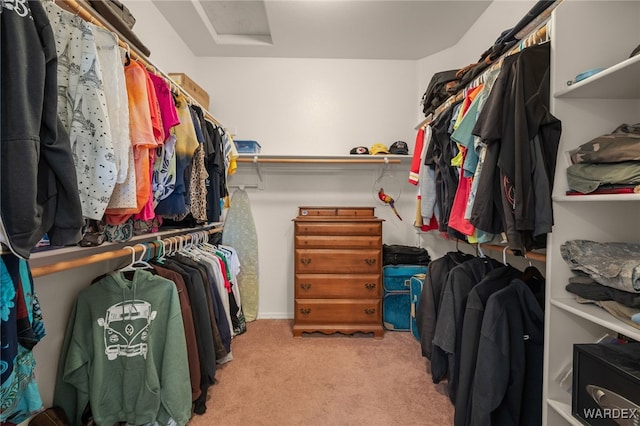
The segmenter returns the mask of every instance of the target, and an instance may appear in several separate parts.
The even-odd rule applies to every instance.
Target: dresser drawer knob
[[[301,289],[305,290],[306,291],[310,290],[311,286],[311,284],[309,283],[301,283],[300,285]]]
[[[369,258],[365,259],[365,262],[369,265],[374,265],[376,263],[376,259],[374,258]]]
[[[376,285],[375,283],[366,283],[365,286],[365,288],[371,291],[371,290],[375,289]]]
[[[300,261],[303,265],[308,265],[310,264],[312,259],[310,258],[301,258]]]
[[[364,311],[366,315],[370,315],[370,316],[375,314],[376,310],[375,308],[365,308]]]
[[[311,309],[309,308],[301,308],[300,311],[301,314],[306,316],[310,314],[311,313]]]

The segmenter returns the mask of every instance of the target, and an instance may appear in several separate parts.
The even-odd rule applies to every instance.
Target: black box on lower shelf
[[[586,425],[595,426],[640,425],[640,343],[629,343],[625,344],[574,344],[573,359],[573,372],[572,414]]]

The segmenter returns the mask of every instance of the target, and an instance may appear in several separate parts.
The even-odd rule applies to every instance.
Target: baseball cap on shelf
[[[406,142],[402,141],[396,141],[391,145],[390,150],[389,150],[391,154],[408,155],[408,146]]]
[[[380,143],[375,143],[369,150],[372,155],[383,154],[389,154],[389,150],[388,149],[384,144]]]
[[[368,155],[369,153],[369,151],[367,147],[363,146],[359,146],[355,147],[350,150],[350,154],[355,155]]]

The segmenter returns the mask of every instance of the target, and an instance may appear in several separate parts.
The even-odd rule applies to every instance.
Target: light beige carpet
[[[408,332],[386,332],[383,339],[375,339],[368,334],[342,335],[305,334],[301,339],[292,337],[290,320],[256,320],[247,324],[248,331],[232,340],[233,361],[217,368],[217,383],[210,388],[206,414],[192,416],[189,426],[230,425],[367,425],[371,426],[400,425],[444,426],[453,424],[453,407],[444,393],[442,385],[434,385],[428,372],[428,362],[421,354],[419,342]]]

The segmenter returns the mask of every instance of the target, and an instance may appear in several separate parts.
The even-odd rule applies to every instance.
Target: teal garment
[[[451,134],[451,139],[457,143],[463,146],[467,149],[463,165],[464,173],[464,177],[472,177],[476,170],[478,162],[478,156],[474,146],[474,135],[471,133],[476,123],[478,114],[479,96],[476,96],[470,105],[455,131]]]
[[[138,268],[130,281],[119,271],[106,276],[79,293],[68,324],[59,365],[54,396],[54,404],[63,408],[74,426],[79,424],[83,408],[90,403],[95,424],[112,425],[121,422],[140,424],[157,422],[161,425],[168,425],[172,419],[179,425],[187,424],[191,413],[191,388],[185,337],[177,290],[174,282]]]
[[[595,191],[599,186],[609,184],[619,184],[636,185],[640,184],[640,162],[628,161],[629,162],[611,163],[585,163],[573,164],[567,168],[567,175],[568,185],[570,189],[586,194]]]
[[[0,367],[2,378],[0,386],[0,421],[19,424],[44,408],[34,373],[36,361],[31,349],[45,336],[44,322],[27,261],[11,254],[5,254],[0,261],[0,313],[2,344]],[[26,312],[20,312],[23,307]]]

